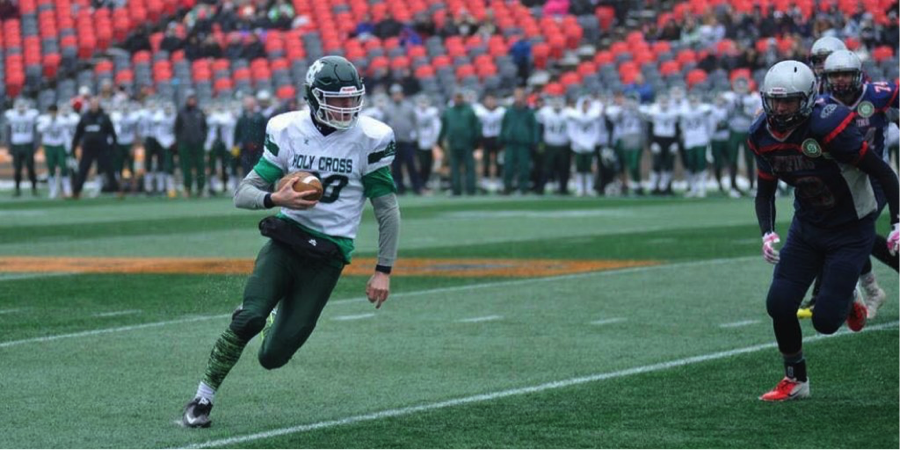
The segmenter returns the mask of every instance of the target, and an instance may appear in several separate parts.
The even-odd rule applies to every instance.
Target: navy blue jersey
[[[809,119],[790,132],[783,136],[768,129],[765,113],[761,114],[751,126],[747,144],[755,154],[760,178],[769,180],[780,179],[795,188],[795,212],[798,219],[822,228],[839,227],[872,214],[876,209],[875,196],[867,174],[855,166],[868,151],[868,146],[855,122],[857,114],[844,106],[832,104],[817,103]]]
[[[827,104],[835,103],[847,107],[856,113],[856,124],[869,146],[870,150],[886,161],[888,156],[885,151],[885,137],[890,119],[889,115],[890,109],[898,109],[898,82],[882,82],[864,83],[860,97],[854,103],[846,105],[829,94],[821,95],[817,101]]]

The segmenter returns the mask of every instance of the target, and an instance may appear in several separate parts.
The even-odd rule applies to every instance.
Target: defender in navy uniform
[[[869,175],[881,183],[889,203],[893,229],[888,241],[895,253],[898,245],[898,197],[900,193],[897,177],[887,164],[870,150],[854,120],[857,116],[844,106],[816,102],[816,76],[809,67],[797,61],[784,61],[773,66],[766,75],[762,89],[764,112],[751,127],[748,143],[757,160],[759,186],[756,201],[756,211],[763,238],[763,257],[776,266],[767,299],[767,310],[772,319],[777,342],[784,359],[785,377],[774,389],[759,398],[768,401],[780,401],[809,396],[809,382],[802,350],[802,333],[796,313],[804,294],[817,275],[822,274],[823,281],[812,323],[819,333],[832,334],[846,321],[851,330],[859,332],[866,324],[866,307],[854,288],[874,241],[877,206]],[[780,241],[775,229],[775,195],[779,179],[795,188],[795,213],[784,248],[779,253],[773,246]]]
[[[847,50],[838,50],[831,53],[824,63],[822,79],[825,93],[817,100],[826,104],[836,104],[848,107],[855,115],[855,122],[872,152],[889,163],[889,156],[885,150],[885,135],[891,116],[895,117],[898,106],[898,82],[865,82],[861,62],[856,54]],[[871,260],[866,260],[860,280],[866,299],[866,303],[869,319],[873,319],[886,298],[884,291],[879,287],[872,269]],[[888,251],[885,238],[877,234],[871,255],[897,271],[900,260],[897,255],[891,255]],[[798,311],[798,318],[810,318],[820,286],[821,278],[817,278],[811,300]],[[871,179],[878,206],[879,215],[886,205],[885,195],[877,180]]]

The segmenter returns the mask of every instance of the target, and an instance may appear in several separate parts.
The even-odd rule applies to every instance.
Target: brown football
[[[290,180],[294,178],[298,178],[296,182],[292,186],[294,191],[299,192],[314,190],[315,192],[305,197],[308,200],[313,200],[317,201],[321,199],[323,195],[323,187],[321,182],[318,177],[308,172],[303,171],[300,171],[287,174],[279,180],[277,187],[278,191]]]

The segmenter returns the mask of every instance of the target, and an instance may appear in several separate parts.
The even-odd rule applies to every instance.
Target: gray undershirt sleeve
[[[379,242],[378,259],[377,264],[383,266],[393,267],[396,259],[398,249],[401,217],[396,195],[394,193],[373,198],[372,197],[371,202],[374,208],[374,212],[379,226]]]
[[[255,210],[262,209],[266,209],[264,201],[265,197],[271,188],[271,184],[265,180],[253,169],[240,183],[234,194],[234,205],[238,208]]]

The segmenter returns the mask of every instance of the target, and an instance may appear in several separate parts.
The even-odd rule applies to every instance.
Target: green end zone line
[[[271,430],[263,432],[187,445],[183,448],[217,448],[275,437],[389,418],[404,416],[458,406],[490,401],[514,396],[537,393],[589,383],[660,371],[776,348],[777,343],[768,343],[648,365],[617,371],[603,373],[557,381],[532,386],[458,398],[440,402],[387,410],[328,421]],[[855,334],[843,329],[833,335],[817,335],[803,339],[806,343]],[[865,328],[861,332],[870,332],[881,331],[896,328],[900,322],[896,321]]]
[[[596,276],[618,275],[656,270],[711,265],[760,258],[758,255],[751,257],[725,258],[689,262],[627,268],[544,277],[491,282],[414,291],[391,294],[389,299],[463,291],[477,289],[510,286],[528,284],[539,282],[550,282]],[[89,330],[79,332],[0,342],[0,349],[27,344],[48,342],[72,338],[88,337],[112,333],[125,332],[171,325],[221,319],[230,317],[231,313],[226,314],[205,315],[141,324],[118,327]],[[328,305],[356,303],[369,301],[364,297],[353,298],[330,301]]]

